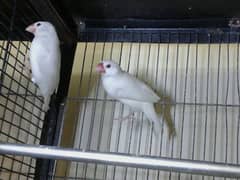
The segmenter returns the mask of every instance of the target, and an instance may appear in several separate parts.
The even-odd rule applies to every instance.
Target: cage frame
[[[70,30],[69,26],[65,23],[65,21],[54,8],[53,4],[49,1],[40,0],[38,1],[30,0],[33,6],[43,18],[52,22],[61,30],[59,33],[62,38],[63,43],[61,46],[62,52],[64,52],[62,58],[62,62],[64,62],[65,71],[62,74],[62,84],[59,85],[66,88],[70,79],[71,71],[72,64],[77,41],[76,34]],[[58,139],[61,133],[60,131],[63,121],[62,121],[64,109],[63,103],[68,91],[68,88],[60,90],[60,91],[55,99],[51,104],[51,109],[47,114],[45,120],[41,138],[41,144],[50,145],[54,146],[58,145]],[[201,41],[203,43],[208,41],[208,34],[211,33],[216,35],[216,36],[211,43],[228,42],[239,42],[239,31],[233,32],[228,28],[220,28],[214,29],[204,28],[202,29],[197,29],[197,33],[203,33],[202,39],[198,36],[194,36],[189,39],[189,36],[183,36],[181,42],[192,43]],[[128,28],[124,24],[123,28],[96,28],[80,29],[78,41],[85,41],[89,42],[94,41],[95,33],[101,33],[98,40],[100,43],[103,36],[105,39],[104,32],[111,31],[116,33],[128,33],[133,34],[133,33],[141,31],[141,29],[134,29]],[[53,173],[54,161],[48,160],[38,159],[37,164],[36,179],[47,179],[49,174]],[[170,29],[160,29],[166,34],[162,36],[157,36],[157,42],[170,43],[179,42],[179,38],[174,38],[170,41],[166,38]],[[152,37],[152,34],[159,33],[159,29],[151,29],[147,31],[148,35],[145,39],[144,36],[141,42],[154,42],[152,38],[149,39],[149,33]],[[109,39],[113,42],[129,42],[129,37],[125,38],[117,38]],[[0,152],[2,153],[11,152],[6,151],[6,147],[3,143],[0,146]],[[42,157],[39,155],[34,155],[30,153],[27,154],[18,152],[18,153],[22,155],[29,155],[40,158]],[[230,31],[231,32],[230,36],[224,36],[224,39],[221,39],[222,36],[218,34],[225,33],[229,35]],[[182,28],[181,31],[189,30],[189,32],[196,30],[187,28],[186,29]],[[82,35],[85,33],[94,34],[87,37]],[[41,146],[38,150],[46,148],[51,148],[48,146]],[[178,33],[180,29],[176,29],[176,33]],[[13,147],[17,148],[17,145],[13,145]],[[235,177],[240,177],[238,173]],[[47,158],[51,158],[51,156],[46,156]],[[146,31],[142,29],[142,32]],[[13,152],[16,154],[17,152]]]

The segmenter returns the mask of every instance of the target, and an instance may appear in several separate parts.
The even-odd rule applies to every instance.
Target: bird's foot
[[[133,120],[137,118],[134,117],[134,113],[130,113],[130,114],[124,117],[116,118],[114,118],[114,120],[123,121],[129,120]]]

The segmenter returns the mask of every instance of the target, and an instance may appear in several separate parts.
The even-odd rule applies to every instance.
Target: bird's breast
[[[118,84],[114,78],[108,77],[102,77],[102,83],[104,88],[110,96],[115,97],[116,95],[117,89],[119,89],[119,88]]]

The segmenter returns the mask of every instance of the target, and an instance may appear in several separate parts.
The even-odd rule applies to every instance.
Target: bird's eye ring
[[[40,26],[41,24],[42,23],[37,23],[37,26]]]
[[[110,68],[112,66],[109,64],[105,67]]]

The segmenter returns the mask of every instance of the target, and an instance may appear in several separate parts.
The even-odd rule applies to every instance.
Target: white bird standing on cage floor
[[[155,132],[160,132],[160,126],[161,128],[160,119],[155,109],[154,104],[158,102],[160,98],[152,89],[143,82],[126,72],[121,69],[119,65],[112,61],[103,61],[98,64],[96,68],[97,72],[101,73],[101,77],[104,88],[110,96],[131,107],[133,111],[138,111],[143,112],[148,119],[154,123],[154,128]],[[169,137],[175,135],[175,130],[174,126],[172,122],[167,122],[168,127],[169,131]],[[123,118],[124,119],[127,117]]]
[[[32,74],[32,81],[38,85],[40,92],[44,99],[44,104],[43,108],[46,112],[49,108],[49,104],[50,100],[52,94],[57,91],[58,86],[60,77],[60,65],[61,61],[60,44],[58,36],[56,31],[54,27],[51,23],[44,21],[38,21],[28,26],[25,30],[33,34],[34,36],[31,44],[30,51],[30,63]]]

